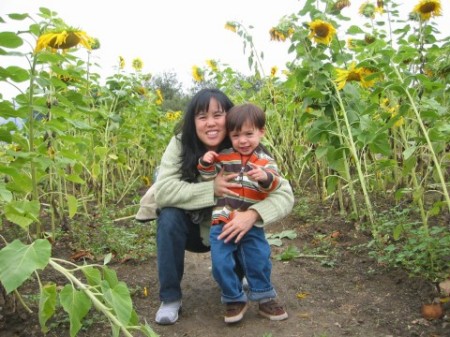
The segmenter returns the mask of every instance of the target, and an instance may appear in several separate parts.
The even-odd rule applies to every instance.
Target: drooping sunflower
[[[278,71],[278,67],[277,66],[273,66],[271,69],[270,73],[270,77],[272,78],[276,76],[274,75],[276,75]]]
[[[343,8],[348,7],[352,4],[351,3],[349,0],[339,0],[334,3],[332,8],[333,12],[340,13],[340,12]]]
[[[156,90],[156,95],[157,97],[155,103],[155,104],[160,105],[162,105],[163,101],[164,101],[161,90],[159,89]]]
[[[375,83],[375,79],[367,79],[367,77],[371,75],[375,72],[365,67],[356,67],[356,63],[353,61],[349,68],[350,69],[335,69],[337,74],[335,81],[339,91],[345,86],[347,82],[355,81],[360,83],[362,87],[367,88],[372,87]]]
[[[292,36],[295,31],[295,29],[291,27],[272,27],[269,32],[271,39],[271,40],[278,41],[282,41],[284,42],[288,37]]]
[[[227,21],[225,25],[225,29],[229,30],[235,33],[237,32],[237,26],[238,24],[236,22],[232,21]]]
[[[362,3],[360,7],[359,8],[359,13],[363,16],[367,18],[373,19],[375,16],[376,8],[374,4],[369,1],[365,1],[367,2]]]
[[[92,49],[92,45],[95,43],[95,39],[89,36],[83,31],[72,29],[66,29],[64,30],[58,30],[50,31],[41,35],[38,39],[36,45],[34,52],[37,53],[42,50],[48,48],[55,50],[60,49],[65,51],[66,50],[76,46],[81,45],[90,51]]]
[[[442,9],[441,5],[440,0],[422,0],[414,7],[413,12],[419,15],[422,21],[424,21],[429,20],[433,15],[433,17],[442,15]]]
[[[320,20],[313,20],[315,21],[309,23],[309,27],[311,31],[308,37],[312,40],[313,38],[316,43],[321,43],[327,45],[330,43],[333,37],[336,33],[336,29],[330,23]]]
[[[218,65],[217,61],[210,59],[206,61],[206,63],[210,69],[214,72],[217,72],[218,70]]]
[[[203,71],[197,66],[194,65],[192,68],[192,75],[194,79],[195,82],[202,82],[204,79]]]
[[[124,69],[125,67],[125,59],[121,56],[119,56],[119,67],[120,69]]]

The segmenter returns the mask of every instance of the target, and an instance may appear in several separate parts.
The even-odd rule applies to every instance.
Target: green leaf
[[[20,67],[15,66],[11,66],[6,68],[6,75],[10,78],[15,82],[20,83],[28,80],[30,76],[28,71]]]
[[[126,284],[122,282],[117,283],[114,287],[109,287],[109,283],[106,281],[102,281],[102,291],[104,295],[105,301],[112,307],[116,314],[120,322],[127,326],[132,316],[132,302],[129,291]]]
[[[91,266],[90,266],[83,268],[82,271],[87,280],[88,284],[91,286],[97,286],[101,284],[102,279],[101,274],[99,270]]]
[[[85,184],[85,182],[79,175],[75,174],[68,174],[70,175],[66,175],[66,179],[69,181],[80,184]]]
[[[26,230],[30,224],[36,221],[36,222],[40,221],[38,220],[40,209],[40,203],[34,200],[30,201],[26,200],[19,201],[13,201],[7,204],[4,209],[5,215],[8,220],[20,226]]]
[[[12,193],[7,189],[6,188],[4,184],[0,184],[0,200],[7,202],[10,202],[12,199]]]
[[[33,272],[38,269],[44,269],[49,261],[51,253],[51,246],[48,240],[44,239],[38,239],[29,245],[25,245],[16,239],[11,243],[4,247],[0,252],[0,281],[3,285],[7,293],[9,293],[19,287],[24,281],[28,279]]]
[[[103,273],[104,279],[105,280],[108,282],[110,288],[113,288],[119,283],[116,272],[113,270],[105,266],[103,269]]]
[[[74,218],[72,217],[76,214],[78,205],[77,199],[75,196],[67,194],[66,197],[68,205],[69,213],[69,218]]]
[[[23,41],[16,33],[12,32],[0,32],[0,46],[6,47],[9,48],[15,48],[20,47],[23,43]]]
[[[0,102],[0,107],[1,115],[3,118],[7,118],[11,117],[15,118],[16,117],[22,117],[20,116],[19,116],[17,111],[14,108],[11,102],[7,101],[4,101]]]
[[[84,292],[75,290],[72,286],[68,284],[64,287],[60,293],[60,300],[61,304],[66,312],[68,313],[70,322],[70,336],[72,337],[76,336],[82,325],[81,321],[87,314],[91,308],[92,304],[88,296]]]
[[[394,240],[398,241],[401,235],[404,231],[403,224],[399,224],[394,228],[393,232],[393,236]]]
[[[50,330],[46,326],[46,321],[54,315],[55,311],[57,296],[56,285],[55,283],[44,285],[41,289],[40,295],[39,310],[39,322],[41,326],[41,329],[44,334]]]
[[[269,244],[270,245],[279,247],[282,246],[282,240],[278,238],[268,238],[267,240]]]

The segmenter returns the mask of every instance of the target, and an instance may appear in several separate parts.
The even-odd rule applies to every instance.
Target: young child
[[[227,306],[224,318],[226,323],[232,323],[240,321],[248,308],[248,300],[259,301],[259,314],[272,320],[285,320],[289,315],[275,299],[277,295],[271,282],[271,273],[270,246],[265,237],[264,228],[256,224],[246,233],[238,243],[232,242],[225,242],[218,239],[224,225],[232,219],[234,212],[246,210],[255,203],[266,198],[268,194],[279,187],[280,181],[277,166],[265,148],[260,142],[265,132],[265,115],[263,110],[252,104],[244,104],[233,107],[228,113],[226,124],[233,148],[224,150],[219,153],[212,151],[207,152],[199,159],[198,169],[204,180],[211,180],[223,169],[225,175],[239,173],[236,181],[242,184],[240,188],[230,189],[237,194],[218,197],[212,215],[212,224],[210,232],[212,267],[213,276],[221,288],[221,301]],[[235,271],[236,265],[234,255],[238,258],[248,282],[248,295],[243,291],[242,284]]]

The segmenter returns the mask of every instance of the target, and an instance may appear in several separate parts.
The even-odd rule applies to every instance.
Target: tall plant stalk
[[[421,130],[424,137],[428,146],[428,149],[430,152],[440,181],[441,187],[450,213],[450,196],[446,184],[444,175],[442,171],[440,163],[438,159],[434,150],[426,128],[420,115],[419,111],[411,94],[408,88],[404,85],[403,87],[406,94],[410,102],[411,106]],[[400,82],[404,84],[404,81],[396,65],[392,64],[394,70]]]
[[[355,164],[357,169],[358,175],[363,193],[369,219],[372,226],[373,226],[375,222],[374,218],[372,205],[367,189],[365,180],[362,169],[361,163],[357,154],[356,146],[353,140],[353,135],[351,129],[350,124],[348,120],[347,113],[343,103],[342,98],[338,89],[335,83],[332,80],[331,82],[334,87],[339,106],[342,112],[344,120],[348,135],[349,148],[353,158],[355,160]]]

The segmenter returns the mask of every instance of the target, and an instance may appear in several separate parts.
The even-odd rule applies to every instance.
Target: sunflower
[[[356,67],[356,63],[353,61],[348,70],[346,69],[336,69],[337,76],[335,80],[339,91],[345,86],[347,82],[355,81],[360,83],[362,87],[367,88],[371,87],[375,84],[375,79],[368,80],[367,77],[373,74],[373,71],[367,68],[363,67]]]
[[[210,69],[214,72],[217,72],[218,70],[218,66],[217,61],[210,59],[211,60],[207,60],[206,63]]]
[[[125,59],[121,56],[119,56],[119,67],[120,69],[124,69],[125,67]]]
[[[316,20],[308,24],[311,31],[308,37],[312,40],[313,38],[316,43],[321,43],[327,45],[330,43],[333,37],[336,33],[336,29],[329,23],[321,20]]]
[[[413,12],[419,15],[422,21],[424,21],[429,20],[431,16],[440,16],[442,15],[441,10],[442,10],[440,0],[422,0],[414,7]]]
[[[199,67],[194,65],[192,68],[192,75],[194,79],[195,82],[202,82],[204,79],[203,72]]]
[[[278,72],[278,68],[277,66],[273,66],[271,69],[270,76],[271,78],[275,77],[276,73]]]
[[[365,1],[359,8],[359,13],[363,16],[367,18],[373,19],[375,15],[376,9],[375,5],[372,3],[368,1]]]
[[[143,67],[143,63],[142,59],[138,58],[136,58],[132,60],[132,66],[135,71],[141,71]]]
[[[349,0],[339,0],[335,2],[332,8],[333,11],[339,13],[340,13],[341,10],[346,7],[349,7],[351,4]]]
[[[42,50],[46,48],[66,50],[76,46],[79,44],[85,47],[86,49],[91,50],[95,40],[89,36],[83,31],[67,29],[68,30],[53,31],[42,34],[38,39],[36,45],[34,53],[37,53]]]
[[[235,33],[237,32],[237,23],[233,21],[228,21],[225,25],[225,29],[229,30]]]
[[[164,99],[163,98],[162,93],[160,89],[157,89],[156,91],[156,95],[157,97],[155,103],[158,105],[162,105]]]
[[[177,111],[173,112],[170,111],[166,113],[166,120],[170,122],[176,121],[180,119],[182,115],[182,113],[181,111]]]

